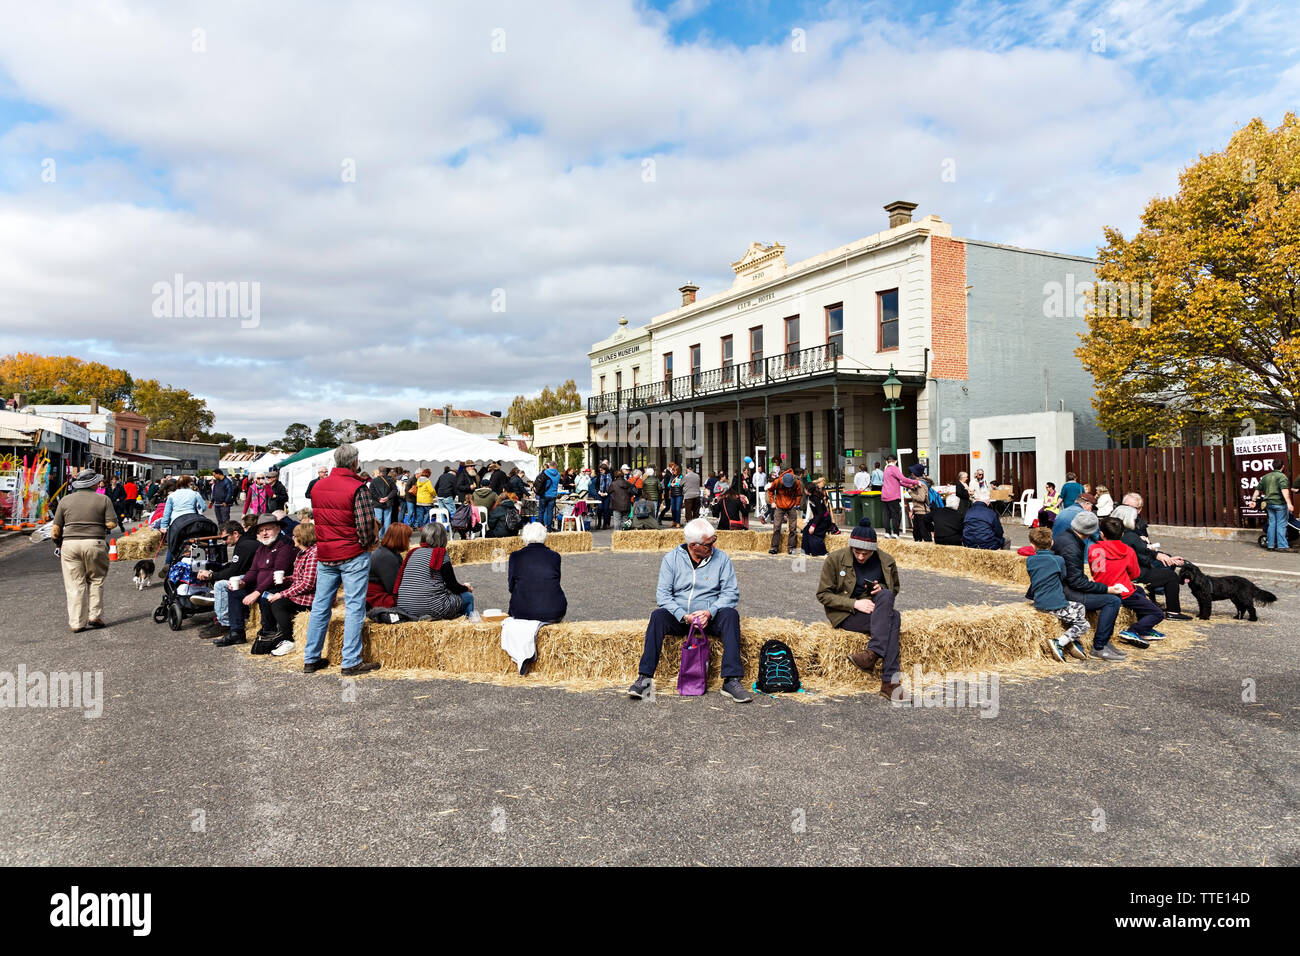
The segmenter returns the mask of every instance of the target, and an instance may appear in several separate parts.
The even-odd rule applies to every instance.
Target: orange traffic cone
[[[116,541],[110,541],[109,550],[109,556],[110,562],[114,562],[118,560],[118,555]]]

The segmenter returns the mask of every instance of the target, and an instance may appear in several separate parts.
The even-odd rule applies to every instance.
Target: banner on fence
[[[1235,437],[1233,441],[1234,458],[1238,477],[1238,501],[1241,513],[1245,517],[1266,515],[1264,508],[1250,508],[1250,501],[1253,491],[1264,476],[1273,470],[1274,463],[1286,455],[1286,441],[1284,433]]]

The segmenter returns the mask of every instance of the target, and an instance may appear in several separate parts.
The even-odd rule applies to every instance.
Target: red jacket
[[[363,483],[354,471],[335,466],[328,476],[318,481],[313,489],[312,507],[317,539],[317,559],[324,562],[342,562],[356,557],[363,552],[358,539],[353,499]]]
[[[1088,559],[1093,581],[1108,585],[1120,584],[1126,589],[1121,598],[1127,598],[1134,593],[1133,579],[1140,575],[1141,571],[1134,549],[1118,540],[1104,540],[1091,545],[1088,550]]]

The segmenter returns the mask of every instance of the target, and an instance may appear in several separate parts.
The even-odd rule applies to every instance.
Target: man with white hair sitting
[[[723,644],[721,672],[723,680],[722,695],[738,703],[752,701],[742,684],[743,668],[740,647],[739,589],[733,565],[725,553],[715,549],[716,531],[706,519],[697,518],[685,524],[684,532],[685,542],[665,555],[661,563],[657,588],[657,607],[651,616],[646,630],[644,651],[639,666],[639,676],[628,692],[631,698],[642,699],[650,692],[665,636],[685,636],[693,623],[700,625],[706,634],[721,637]]]

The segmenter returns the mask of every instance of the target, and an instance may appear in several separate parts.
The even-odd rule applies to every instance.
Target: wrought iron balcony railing
[[[841,359],[840,347],[836,344],[827,344],[694,373],[591,397],[588,401],[588,414],[593,415],[625,409],[629,410],[740,391],[837,370]]]

